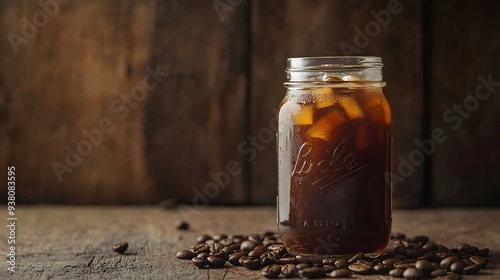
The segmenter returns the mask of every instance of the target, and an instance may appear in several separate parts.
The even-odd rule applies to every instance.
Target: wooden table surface
[[[175,254],[180,249],[188,248],[194,241],[195,236],[201,233],[225,233],[242,234],[257,233],[263,230],[276,230],[274,207],[212,207],[193,213],[189,219],[191,230],[181,231],[175,228],[175,222],[182,219],[179,209],[167,210],[151,206],[108,207],[44,206],[21,206],[16,213],[16,260],[18,267],[14,274],[9,273],[6,259],[8,232],[5,228],[0,231],[0,279],[239,279],[264,279],[258,271],[250,271],[240,267],[233,268],[228,263],[224,269],[198,269],[188,261],[176,259]],[[475,276],[466,275],[463,279],[500,279],[500,209],[462,209],[395,210],[393,214],[393,229],[411,236],[418,235],[427,235],[433,240],[449,247],[454,247],[461,243],[469,243],[480,248],[488,247],[491,251],[489,258],[491,264]],[[127,254],[121,255],[111,251],[112,244],[124,240],[128,241],[130,245]],[[352,279],[391,279],[390,277],[376,276],[362,277],[356,276]],[[7,209],[2,214],[3,222],[7,223]]]

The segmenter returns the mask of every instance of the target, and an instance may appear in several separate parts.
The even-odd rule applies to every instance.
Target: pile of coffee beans
[[[318,278],[328,277],[335,278],[345,278],[350,277],[354,274],[363,275],[388,275],[401,278],[412,279],[434,278],[439,279],[462,279],[462,274],[477,274],[480,270],[488,265],[489,248],[480,249],[468,244],[461,244],[455,248],[450,249],[434,242],[425,236],[419,236],[408,238],[402,233],[392,233],[389,249],[378,255],[367,255],[363,253],[359,253],[349,258],[329,257],[321,260],[299,255],[295,256],[290,255],[285,247],[281,242],[278,233],[267,231],[259,234],[229,236],[225,234],[209,235],[205,234],[197,236],[196,243],[188,250],[183,250],[176,253],[177,258],[190,260],[197,268],[219,268],[225,266],[227,262],[234,266],[242,266],[250,270],[259,270],[264,277],[271,278],[285,277]]]

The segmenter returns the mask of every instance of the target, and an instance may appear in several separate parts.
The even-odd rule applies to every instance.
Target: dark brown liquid
[[[353,254],[359,252],[376,252],[384,249],[388,242],[391,229],[391,182],[385,178],[391,170],[391,120],[387,102],[380,89],[328,89],[319,95],[307,94],[289,95],[280,108],[278,141],[279,157],[279,200],[278,204],[279,230],[288,251],[294,254],[337,255]]]

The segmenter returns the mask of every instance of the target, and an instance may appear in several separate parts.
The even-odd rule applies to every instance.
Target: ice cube
[[[296,125],[309,125],[313,124],[313,106],[311,105],[301,105],[299,110],[294,116]]]
[[[317,138],[321,139],[325,141],[330,141],[333,139],[335,130],[344,122],[346,121],[342,114],[339,110],[333,110],[315,122],[307,132],[308,137],[313,138]]]
[[[348,95],[339,95],[337,99],[338,99],[341,106],[342,106],[346,113],[349,119],[353,120],[354,119],[361,118],[365,117],[363,111],[357,102],[352,96]]]
[[[315,104],[318,109],[329,107],[335,105],[336,101],[333,97],[333,89],[331,88],[316,88],[311,91],[311,94],[314,96],[315,100]]]

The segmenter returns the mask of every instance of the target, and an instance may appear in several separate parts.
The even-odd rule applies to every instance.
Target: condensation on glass
[[[391,230],[391,182],[392,124],[390,107],[383,93],[382,62],[380,57],[306,57],[287,59],[287,69],[286,94],[279,108],[277,141],[278,149],[278,217],[279,231],[283,241],[290,253],[320,256],[329,255],[347,255],[361,252],[370,253],[379,252],[387,246]]]

